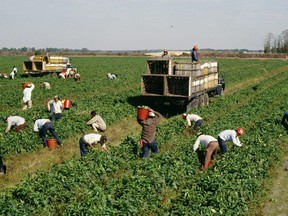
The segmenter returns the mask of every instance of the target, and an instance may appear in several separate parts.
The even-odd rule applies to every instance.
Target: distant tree
[[[284,30],[281,34],[282,40],[282,52],[284,53],[288,53],[288,30]]]
[[[41,55],[41,51],[40,50],[36,50],[34,54],[36,56],[37,56]]]
[[[272,48],[272,42],[274,39],[274,35],[272,33],[268,33],[264,41],[264,53],[271,53],[272,51],[273,46]]]

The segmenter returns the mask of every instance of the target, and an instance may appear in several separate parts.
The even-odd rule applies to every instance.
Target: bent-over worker
[[[107,143],[107,137],[104,135],[103,135],[92,133],[89,134],[87,134],[80,138],[79,141],[80,153],[82,157],[87,155],[88,154],[88,150],[87,148],[88,146],[92,148],[90,149],[96,150],[96,148],[92,145],[96,145],[98,142],[104,150],[107,150],[106,141]]]
[[[48,146],[47,141],[47,137],[46,137],[48,129],[50,132],[56,140],[58,145],[61,145],[63,147],[61,139],[60,139],[55,130],[54,127],[53,123],[48,119],[34,119],[34,132],[39,132],[40,137],[42,138],[44,147],[47,148]]]
[[[25,127],[25,119],[23,117],[17,116],[4,116],[3,118],[4,122],[8,123],[7,124],[7,127],[5,131],[5,133],[8,133],[11,129],[11,127],[16,126],[15,130],[17,131],[15,132],[18,132],[24,129]]]
[[[194,124],[193,129],[195,133],[198,129],[198,127],[202,125],[203,121],[203,120],[199,115],[193,114],[189,114],[183,113],[182,116],[182,118],[186,120],[186,128],[188,128],[192,126],[192,122],[194,122]]]
[[[201,170],[204,171],[208,168],[211,161],[211,157],[214,158],[216,158],[217,152],[219,145],[217,139],[212,136],[208,135],[205,135],[201,133],[200,132],[197,136],[197,138],[193,146],[193,150],[195,153],[199,146],[199,144],[202,144],[205,148],[205,159],[203,164],[202,165]]]
[[[220,147],[221,153],[223,153],[223,154],[227,152],[227,146],[226,142],[229,141],[230,141],[235,145],[239,147],[243,146],[242,145],[239,139],[239,138],[244,132],[242,128],[238,128],[235,130],[225,130],[223,131],[219,134],[217,139]]]

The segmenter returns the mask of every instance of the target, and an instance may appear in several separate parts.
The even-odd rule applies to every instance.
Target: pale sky
[[[43,48],[62,48],[79,49],[86,48],[90,50],[135,50],[152,49],[189,50],[196,43],[199,48],[226,49],[262,49],[266,35],[270,32],[277,36],[283,31],[288,29],[288,0],[186,0],[44,0],[0,0],[0,48],[6,47],[11,48],[34,47],[38,49]]]

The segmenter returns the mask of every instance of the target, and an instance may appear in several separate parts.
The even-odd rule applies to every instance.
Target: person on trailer
[[[199,59],[198,52],[198,47],[199,46],[195,45],[194,46],[191,53],[192,62],[194,63],[198,63]]]
[[[91,134],[87,134],[81,137],[79,140],[80,153],[81,157],[85,156],[88,154],[88,150],[87,147],[91,147],[92,150],[96,150],[96,147],[93,146],[97,144],[98,142],[105,151],[108,150],[106,144],[107,140],[107,136],[94,133],[89,133]]]
[[[25,127],[25,119],[23,117],[17,116],[4,116],[3,118],[4,122],[8,123],[7,124],[7,127],[5,131],[5,133],[9,133],[10,132],[12,127],[15,127],[16,132],[18,132],[24,129]]]
[[[137,120],[138,122],[142,127],[141,137],[140,142],[140,146],[142,150],[142,157],[144,158],[148,157],[149,153],[149,149],[151,149],[151,152],[155,154],[159,153],[158,152],[158,144],[155,139],[156,129],[156,128],[160,121],[162,117],[162,115],[158,112],[155,111],[151,109],[149,109],[148,118],[145,120],[141,120],[139,119]]]
[[[219,135],[218,133],[218,138],[217,138],[220,148],[222,154],[226,153],[227,151],[227,143],[225,143],[229,141],[231,142],[235,145],[239,147],[241,147],[243,144],[240,142],[239,137],[243,135],[244,131],[242,128],[238,128],[235,130],[230,130],[230,129],[222,131]]]
[[[33,127],[34,132],[39,132],[40,137],[42,138],[44,147],[48,149],[47,138],[46,136],[48,131],[51,133],[56,140],[58,145],[61,145],[62,148],[63,146],[62,142],[55,130],[53,123],[48,119],[42,119],[34,118],[34,129]]]
[[[98,130],[103,131],[107,130],[106,129],[106,124],[102,117],[95,112],[97,111],[91,111],[91,113],[90,113],[92,118],[88,121],[87,120],[86,125],[91,125],[91,127],[95,130],[93,131],[98,132]]]
[[[193,151],[196,152],[199,147],[200,143],[201,144],[205,147],[205,151],[204,162],[200,156],[200,158],[199,160],[202,165],[201,166],[201,170],[204,171],[208,169],[208,167],[212,165],[213,164],[212,160],[216,158],[219,145],[217,139],[212,136],[208,135],[205,135],[201,133],[197,133],[197,138],[193,146]]]
[[[189,114],[183,113],[182,115],[182,119],[186,120],[186,128],[188,128],[192,126],[192,122],[194,122],[194,125],[192,130],[194,131],[192,132],[197,132],[200,125],[201,126],[203,122],[203,120],[199,115],[193,114]]]
[[[169,55],[167,50],[164,50],[162,56],[162,58],[169,59],[170,57],[170,55]]]

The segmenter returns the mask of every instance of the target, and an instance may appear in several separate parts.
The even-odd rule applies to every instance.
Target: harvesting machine
[[[32,56],[29,61],[24,61],[22,65],[23,72],[27,74],[37,74],[41,75],[48,74],[52,74],[56,73],[57,74],[63,72],[69,73],[71,71],[76,72],[77,68],[71,65],[69,58],[60,56]]]

